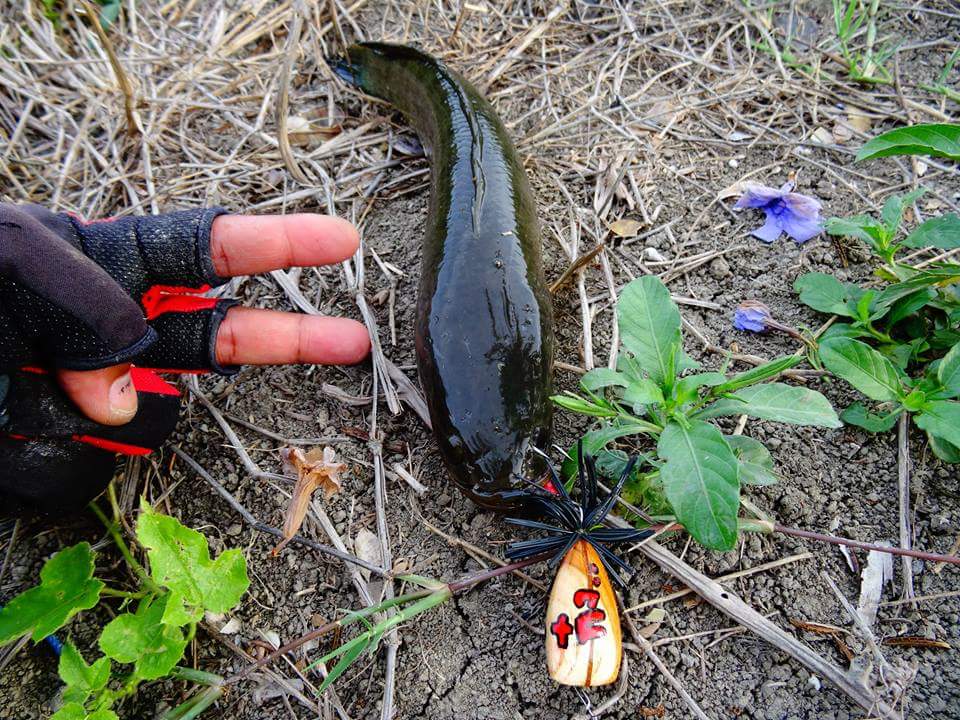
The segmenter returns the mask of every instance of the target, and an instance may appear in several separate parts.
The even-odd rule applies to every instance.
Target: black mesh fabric
[[[210,255],[210,233],[214,219],[225,211],[218,209],[191,210],[156,216],[120,218],[89,223],[66,214],[55,214],[39,206],[0,204],[0,372],[30,364],[81,370],[94,369],[131,361],[145,366],[144,358],[184,358],[187,364],[163,365],[185,369],[221,369],[211,362],[215,332],[228,306],[171,321],[163,315],[148,324],[140,301],[152,286],[190,287],[215,286],[225,282],[215,272]]]
[[[138,362],[145,367],[168,369],[209,369],[223,375],[234,374],[238,368],[221,366],[217,361],[215,350],[215,339],[220,325],[228,309],[237,305],[238,300],[219,300],[214,308],[188,312],[167,312],[150,322],[161,338],[176,337],[180,341],[176,343],[158,342],[138,358]]]
[[[185,289],[221,285],[210,256],[210,236],[214,219],[225,211],[218,209],[192,210],[157,216],[120,218],[89,223],[67,214],[55,214],[39,206],[0,204],[0,514],[22,507],[47,509],[80,508],[107,485],[115,469],[115,451],[142,452],[159,447],[175,426],[180,398],[166,393],[140,392],[139,411],[131,423],[116,427],[101,426],[83,417],[57,386],[54,375],[20,371],[28,366],[88,370],[129,362],[145,367],[232,373],[236,368],[221,368],[215,358],[215,337],[225,314],[237,301],[197,302],[195,311],[189,308],[198,295]],[[155,290],[178,301],[175,312],[144,308],[144,295]]]

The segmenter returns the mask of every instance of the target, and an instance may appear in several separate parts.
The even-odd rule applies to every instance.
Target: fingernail
[[[131,374],[127,372],[115,380],[110,388],[109,394],[110,412],[114,419],[121,420],[132,418],[136,413],[138,404],[136,391],[133,385]]]

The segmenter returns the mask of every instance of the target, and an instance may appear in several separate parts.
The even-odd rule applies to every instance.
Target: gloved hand
[[[128,217],[89,223],[39,207],[0,204],[0,511],[17,506],[78,507],[102,490],[113,474],[116,452],[146,453],[160,445],[173,429],[180,408],[177,390],[143,367],[230,374],[242,363],[358,363],[370,349],[365,329],[356,321],[238,308],[235,300],[218,300],[200,295],[230,277],[297,265],[325,264],[348,258],[358,245],[357,233],[348,222],[321,216],[254,217],[230,216],[217,209],[195,210],[150,217]]]

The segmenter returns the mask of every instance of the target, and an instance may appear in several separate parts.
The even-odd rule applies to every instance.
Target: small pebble
[[[726,260],[721,257],[717,257],[710,264],[710,273],[714,278],[723,279],[732,275],[730,267]]]

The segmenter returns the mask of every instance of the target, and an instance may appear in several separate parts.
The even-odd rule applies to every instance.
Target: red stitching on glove
[[[147,320],[152,320],[165,313],[172,312],[180,312],[184,313],[195,312],[214,308],[219,300],[215,298],[203,297],[199,296],[210,289],[209,284],[197,288],[157,285],[150,288],[142,297],[141,303],[145,311]]]
[[[136,391],[157,394],[179,396],[180,392],[172,385],[160,377],[154,369],[131,367],[130,372],[133,384]]]
[[[110,223],[120,219],[120,216],[113,216],[89,220],[72,211],[66,211],[66,214],[84,226],[88,226],[98,224]]]
[[[72,440],[90,445],[108,451],[128,455],[137,455],[141,456],[150,454],[152,450],[138,446],[129,444],[86,435],[73,435]]]

